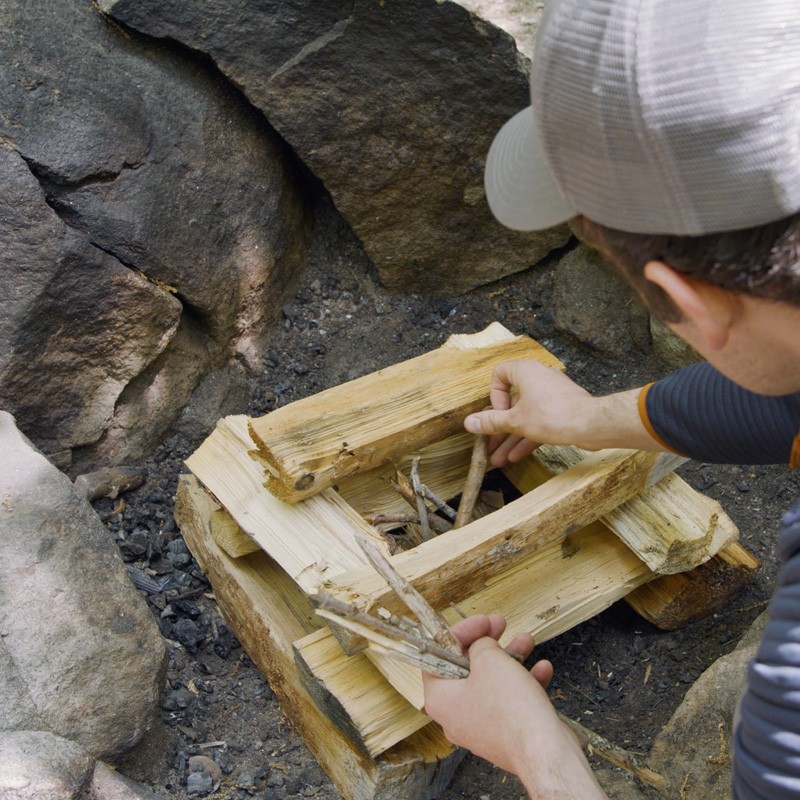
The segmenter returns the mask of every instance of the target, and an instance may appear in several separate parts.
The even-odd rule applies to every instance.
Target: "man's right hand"
[[[539,444],[572,444],[590,450],[615,447],[662,451],[663,447],[650,436],[639,417],[638,408],[639,388],[603,397],[594,397],[557,369],[549,368],[534,360],[505,361],[494,368],[489,396],[493,408],[467,416],[463,426],[472,433],[490,435],[489,447],[492,465],[496,467],[520,460],[531,453]]]

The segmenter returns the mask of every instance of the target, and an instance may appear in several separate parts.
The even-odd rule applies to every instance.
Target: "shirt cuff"
[[[650,436],[660,445],[665,449],[680,456],[685,457],[685,455],[672,447],[658,434],[651,422],[647,412],[646,403],[647,394],[655,382],[652,382],[642,387],[638,399],[638,412],[641,421]],[[800,444],[796,440],[798,452],[798,465],[800,465]],[[800,439],[800,433],[797,438]]]

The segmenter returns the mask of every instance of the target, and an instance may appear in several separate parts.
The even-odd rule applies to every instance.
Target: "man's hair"
[[[778,221],[751,228],[698,236],[655,235],[625,232],[604,226],[582,217],[575,219],[575,227],[592,244],[601,250],[633,285],[649,307],[663,322],[676,322],[680,320],[680,312],[660,288],[644,278],[644,266],[652,260],[662,261],[678,272],[734,292],[771,300],[786,302],[800,306],[800,212]]]

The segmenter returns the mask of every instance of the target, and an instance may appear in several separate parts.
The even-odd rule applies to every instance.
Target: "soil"
[[[187,799],[187,758],[196,754],[212,757],[222,769],[222,782],[214,798],[336,798],[340,796],[286,720],[268,684],[243,651],[216,608],[209,585],[183,547],[172,517],[172,503],[183,460],[200,442],[174,435],[148,460],[146,485],[125,495],[121,512],[118,501],[102,500],[95,503],[131,566],[147,569],[168,586],[145,596],[169,644],[169,666],[159,719],[143,743],[119,765],[122,773],[149,786],[161,798]],[[442,297],[389,294],[378,282],[368,258],[327,201],[319,202],[317,236],[308,268],[296,278],[295,294],[269,332],[270,350],[261,373],[252,377],[250,406],[239,410],[256,416],[320,390],[438,347],[450,334],[478,331],[496,319],[515,333],[532,335],[566,364],[570,375],[596,394],[639,386],[670,371],[649,353],[635,352],[615,361],[580,346],[555,329],[551,310],[552,282],[557,255],[524,272],[465,294]],[[697,677],[717,658],[733,649],[744,631],[767,604],[777,571],[773,545],[780,516],[798,494],[798,477],[782,467],[736,467],[689,463],[678,471],[693,486],[718,500],[740,528],[743,543],[763,564],[752,583],[733,604],[708,618],[671,633],[657,630],[622,603],[537,649],[537,656],[551,658],[557,671],[550,691],[558,708],[623,746],[644,753]],[[518,781],[476,757],[468,756],[441,797],[481,800],[524,797]],[[132,546],[137,540],[145,544],[145,552]]]

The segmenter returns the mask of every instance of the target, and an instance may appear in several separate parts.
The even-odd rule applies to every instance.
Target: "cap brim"
[[[521,231],[542,230],[563,223],[577,215],[560,190],[553,176],[541,146],[531,107],[527,107],[510,119],[497,134],[488,153],[484,179],[487,198],[492,213],[506,227]]]

